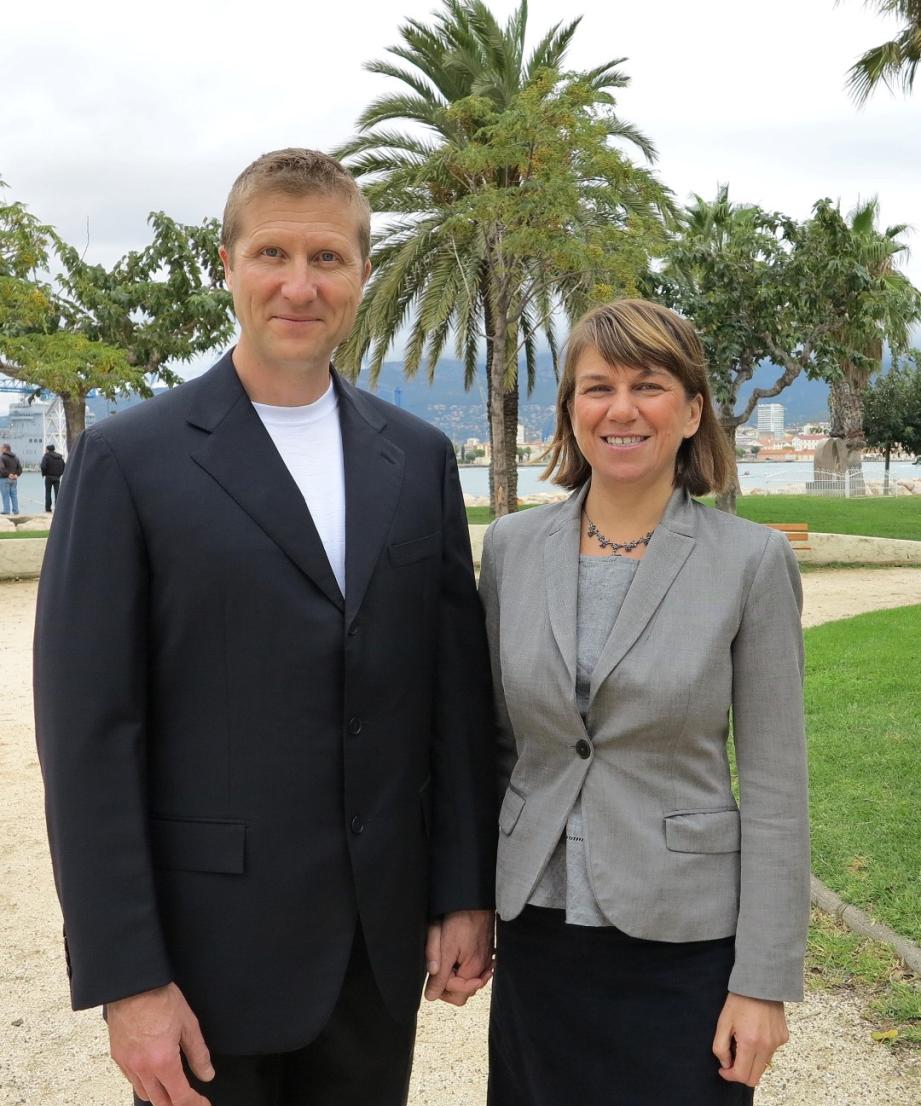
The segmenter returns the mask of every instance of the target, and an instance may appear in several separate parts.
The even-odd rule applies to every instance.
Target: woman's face
[[[692,436],[698,430],[702,409],[702,398],[699,394],[689,399],[680,380],[666,369],[653,365],[640,369],[610,364],[592,347],[584,349],[576,364],[570,414],[577,444],[592,470],[593,481],[605,483],[625,483],[646,488],[672,487],[674,480],[676,456],[683,440]]]

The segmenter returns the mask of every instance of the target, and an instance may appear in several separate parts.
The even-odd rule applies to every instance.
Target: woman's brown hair
[[[728,439],[718,421],[712,403],[704,352],[693,325],[673,312],[653,302],[636,299],[623,299],[591,309],[574,326],[567,341],[563,372],[558,389],[555,432],[547,452],[548,464],[541,477],[574,491],[583,485],[592,473],[577,444],[571,420],[571,406],[575,385],[575,368],[584,350],[595,349],[608,364],[641,369],[653,364],[670,372],[681,382],[689,399],[698,394],[703,400],[701,420],[697,432],[682,443],[676,458],[675,484],[693,495],[724,491],[732,479],[734,463]]]

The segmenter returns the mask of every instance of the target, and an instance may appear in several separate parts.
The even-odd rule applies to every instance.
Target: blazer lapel
[[[365,401],[360,391],[334,373],[334,381],[338,392],[344,456],[346,500],[346,585],[345,608],[346,629],[350,626],[360,608],[391,527],[399,499],[404,469],[404,451],[382,434],[386,421],[376,408]]]
[[[189,422],[209,432],[201,447],[192,453],[192,457],[284,552],[295,565],[339,608],[343,608],[343,600],[318,533],[300,491],[243,389],[228,352],[200,383],[198,393],[187,416]]]
[[[600,687],[641,635],[658,608],[695,545],[695,523],[692,504],[683,489],[676,489],[638,567],[617,618],[592,674],[590,686],[590,703]]]
[[[574,693],[576,683],[578,575],[582,504],[588,489],[588,483],[562,505],[544,545],[544,574],[547,605],[550,624]]]

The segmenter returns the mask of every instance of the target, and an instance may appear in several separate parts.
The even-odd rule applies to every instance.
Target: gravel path
[[[36,582],[0,582],[0,795],[0,1103],[11,1106],[117,1106],[130,1100],[124,1082],[108,1058],[104,1026],[97,1012],[74,1014],[69,1010],[60,936],[61,926],[48,857],[42,813],[40,777],[35,753],[30,692],[31,639]],[[894,1054],[871,1040],[872,1027],[860,1017],[861,999],[845,994],[811,994],[806,1002],[788,1007],[792,1042],[779,1054],[755,1098],[759,1106],[918,1106],[921,1101],[921,1058]],[[425,1005],[421,1014],[411,1106],[482,1106],[485,1100],[485,1043],[487,1000],[482,997],[461,1010]],[[879,608],[921,603],[921,570],[880,569],[815,572],[804,577],[806,626]]]

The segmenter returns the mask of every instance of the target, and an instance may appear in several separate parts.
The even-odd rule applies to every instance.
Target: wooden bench
[[[809,544],[809,532],[807,523],[767,523],[766,525],[785,534],[796,552],[812,550]]]

